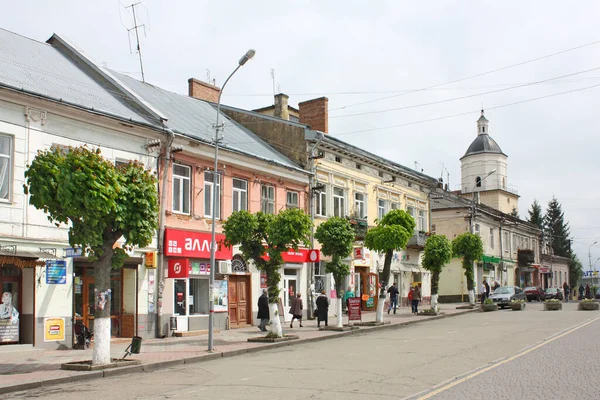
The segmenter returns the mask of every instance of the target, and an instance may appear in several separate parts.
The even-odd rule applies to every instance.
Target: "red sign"
[[[300,249],[297,251],[292,250],[294,249],[289,249],[288,251],[281,254],[284,262],[289,263],[320,262],[320,251],[313,249]],[[269,260],[269,256],[265,254],[264,259]]]
[[[548,267],[540,267],[540,272],[543,273],[548,273],[550,272]]]
[[[353,298],[348,298],[348,320],[351,321],[361,321],[361,299],[357,297],[351,297]]]
[[[260,274],[260,287],[262,288],[266,288],[268,287],[267,282],[267,276],[265,271],[261,271]]]
[[[188,278],[190,270],[189,259],[185,258],[175,258],[168,260],[168,278]]]
[[[171,229],[165,229],[165,256],[174,256],[206,259],[210,259],[210,252],[211,234],[202,232]],[[217,244],[216,259],[226,260],[230,260],[233,256],[231,248],[226,246],[221,243],[226,237],[222,234],[216,234],[216,240]]]
[[[354,259],[360,259],[360,260],[364,259],[364,248],[362,247],[354,247],[353,250]]]

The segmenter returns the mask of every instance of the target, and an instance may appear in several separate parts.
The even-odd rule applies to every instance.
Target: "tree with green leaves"
[[[93,150],[84,146],[65,150],[55,147],[39,152],[25,172],[26,183],[24,187],[25,194],[29,194],[29,203],[48,214],[48,220],[56,225],[69,224],[69,245],[75,248],[80,246],[91,262],[95,270],[94,292],[95,296],[94,329],[95,342],[92,363],[98,365],[111,363],[110,350],[111,325],[110,321],[111,299],[110,273],[112,268],[120,268],[127,256],[124,250],[133,246],[144,247],[150,243],[157,228],[159,207],[158,202],[157,181],[154,175],[139,162],[132,161],[125,165],[117,167],[110,161],[103,158],[99,149]],[[116,245],[119,238],[124,238],[125,242],[122,249]]]
[[[431,284],[431,309],[437,313],[438,309],[438,298],[439,278],[444,266],[449,263],[452,257],[452,246],[449,240],[443,235],[432,234],[434,235],[429,236],[426,242],[422,259],[422,266],[432,273]]]
[[[462,258],[462,264],[467,282],[467,288],[469,292],[469,301],[470,305],[475,305],[474,280],[474,263],[483,256],[483,245],[481,239],[478,235],[466,232],[460,235],[452,241],[452,248],[453,256]]]
[[[324,255],[332,257],[332,261],[326,264],[326,271],[332,274],[335,282],[337,297],[337,327],[341,328],[343,326],[342,317],[342,286],[346,276],[351,272],[348,264],[343,263],[342,259],[346,258],[351,254],[355,237],[355,232],[348,220],[334,217],[329,219],[318,226],[315,233],[315,237],[321,245],[321,251]]]
[[[519,213],[517,208],[515,207],[513,207],[510,214],[512,217],[519,218]]]
[[[371,250],[383,253],[385,257],[383,270],[380,276],[380,282],[381,288],[379,296],[376,319],[377,322],[383,322],[383,315],[384,301],[389,282],[393,252],[402,250],[406,245],[411,236],[414,234],[415,222],[411,215],[402,210],[391,210],[376,224],[378,225],[368,231],[365,238],[365,246]]]
[[[555,197],[549,202],[544,219],[544,240],[548,247],[551,248],[554,255],[565,257],[570,257],[571,251],[570,231],[569,224],[565,222],[561,204],[560,204]]]
[[[581,262],[575,253],[571,252],[568,263],[569,269],[569,284],[571,288],[572,294],[576,290],[578,282],[580,281],[583,274],[583,267]]]
[[[541,229],[543,229],[544,225],[544,218],[543,218],[541,205],[539,204],[537,200],[534,200],[534,201],[531,206],[531,209],[528,210],[528,216],[527,221],[537,226]]]
[[[301,244],[308,245],[312,224],[309,216],[299,209],[287,209],[276,215],[267,214],[260,212],[253,214],[247,211],[234,212],[223,224],[223,229],[226,237],[224,243],[228,246],[240,245],[240,249],[244,258],[252,261],[258,270],[266,273],[271,321],[271,331],[268,336],[277,337],[282,337],[283,333],[278,313],[279,285],[281,278],[280,269],[283,264],[282,253],[292,249],[297,251]]]

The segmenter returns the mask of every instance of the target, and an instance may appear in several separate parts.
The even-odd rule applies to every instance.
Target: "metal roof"
[[[216,118],[216,108],[212,103],[176,93],[140,81],[123,74],[108,69],[111,74],[121,81],[125,86],[145,102],[157,110],[168,119],[168,126],[176,132],[185,136],[209,143],[211,143],[214,136],[214,125]],[[222,112],[220,119],[225,122],[225,127],[222,132],[224,139],[221,147],[250,155],[294,169],[300,169],[299,166],[274,149],[252,132],[230,119]]]
[[[506,156],[501,149],[494,139],[487,134],[479,134],[471,144],[467,150],[465,154],[461,159],[468,156],[476,154],[487,153],[492,153],[501,154]]]
[[[134,110],[129,106],[123,94],[109,91],[63,54],[54,46],[33,40],[0,28],[0,86],[41,96],[46,98],[102,113],[145,124],[152,123]]]

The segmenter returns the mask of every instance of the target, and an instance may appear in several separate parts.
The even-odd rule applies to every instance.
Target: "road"
[[[189,399],[193,398],[214,399],[372,399],[424,398],[441,399],[528,399],[598,398],[595,380],[598,376],[597,362],[600,346],[596,333],[600,327],[599,312],[575,312],[576,304],[566,304],[564,310],[556,312],[543,312],[540,304],[529,304],[523,312],[503,311],[471,314],[427,322],[399,329],[381,331],[279,349],[157,371],[62,385],[9,394],[0,398],[89,399]]]

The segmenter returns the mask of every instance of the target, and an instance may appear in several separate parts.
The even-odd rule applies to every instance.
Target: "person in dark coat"
[[[580,284],[579,289],[579,300],[582,300],[583,299],[584,291],[585,290],[583,284]]]
[[[389,306],[387,311],[388,315],[393,307],[394,314],[396,314],[396,312],[398,301],[398,297],[399,291],[395,282],[394,282],[392,286],[389,287],[387,291],[390,295],[390,299]]]
[[[299,293],[298,292],[296,297],[292,299],[290,310],[290,314],[292,314],[292,319],[290,323],[290,328],[293,328],[293,324],[295,318],[299,321],[299,326],[303,328],[302,321],[303,303],[301,298],[301,294]]]
[[[258,302],[258,311],[257,318],[260,319],[260,323],[257,327],[262,331],[266,331],[266,325],[268,324],[270,317],[269,306],[269,302],[267,294],[267,289],[263,289],[263,294],[259,297]]]
[[[483,282],[483,284],[485,288],[485,297],[486,299],[489,298],[490,292],[490,287],[486,279],[484,279]]]
[[[328,326],[328,313],[329,301],[325,293],[325,290],[322,290],[321,293],[316,300],[317,312],[317,327],[320,327],[321,320],[325,322],[325,326]]]
[[[591,295],[591,289],[588,283],[585,288],[585,298],[589,299],[592,298]]]

